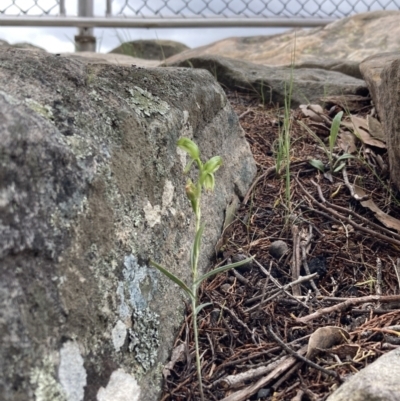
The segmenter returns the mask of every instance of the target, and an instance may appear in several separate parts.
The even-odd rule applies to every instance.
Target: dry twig
[[[329,313],[342,311],[345,310],[351,306],[358,305],[363,303],[372,302],[377,302],[386,303],[391,302],[400,301],[400,295],[380,296],[375,295],[366,296],[357,298],[348,298],[343,302],[330,307],[320,309],[313,313],[303,317],[294,319],[299,323],[307,323]]]

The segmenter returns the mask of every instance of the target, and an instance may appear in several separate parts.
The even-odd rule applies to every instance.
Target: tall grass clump
[[[204,395],[202,381],[201,365],[199,347],[199,337],[197,321],[197,317],[199,313],[204,307],[212,305],[212,303],[199,304],[198,299],[198,291],[202,282],[207,279],[217,274],[242,265],[249,262],[251,258],[235,263],[223,266],[199,276],[198,265],[201,245],[201,241],[204,230],[204,223],[201,223],[201,200],[202,190],[213,191],[215,186],[215,179],[214,174],[222,164],[222,159],[219,155],[213,157],[203,164],[200,158],[200,152],[198,146],[188,138],[183,137],[178,140],[177,146],[189,154],[190,160],[184,170],[184,174],[188,174],[192,167],[196,165],[198,172],[198,179],[194,182],[189,178],[185,186],[186,195],[191,204],[192,210],[195,216],[195,233],[190,255],[190,265],[192,276],[192,281],[189,285],[164,267],[153,261],[149,263],[160,271],[185,292],[191,301],[193,328],[194,335],[197,373],[201,400],[204,401]]]
[[[293,91],[293,80],[294,82],[293,72],[295,65],[296,37],[295,38],[294,47],[291,58],[291,65],[290,69],[289,82],[285,82],[284,114],[283,126],[279,133],[278,142],[278,149],[276,157],[276,173],[280,175],[284,163],[285,171],[285,196],[286,206],[290,214],[291,209],[290,198],[291,198],[290,187],[290,161],[291,139],[290,135],[292,119],[291,118],[291,103]]]

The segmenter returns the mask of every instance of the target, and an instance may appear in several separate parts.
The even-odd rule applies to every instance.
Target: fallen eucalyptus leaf
[[[386,145],[380,140],[374,138],[368,131],[368,125],[367,120],[359,117],[354,116],[350,116],[351,120],[351,123],[345,123],[345,127],[346,126],[351,129],[358,138],[365,144],[376,147],[381,148],[386,148]]]
[[[304,116],[309,117],[312,121],[319,122],[323,122],[324,118],[320,116],[323,115],[323,110],[321,106],[317,104],[311,104],[313,105],[308,104],[310,105],[300,105],[299,107],[301,110]]]
[[[371,136],[385,143],[386,143],[386,137],[383,130],[382,125],[377,119],[367,114],[367,118],[368,130]]]
[[[371,198],[360,202],[362,206],[370,209],[374,213],[376,218],[387,228],[396,230],[396,231],[400,232],[400,220],[397,219],[385,213],[375,204]],[[354,193],[361,198],[367,195],[364,190],[360,187],[354,184]]]
[[[357,153],[356,141],[356,137],[352,133],[345,131],[339,134],[337,143],[340,148],[347,153],[353,154],[352,153]]]
[[[314,359],[319,353],[332,347],[339,344],[346,342],[350,337],[349,333],[345,330],[339,327],[335,326],[326,326],[317,329],[314,333],[310,335],[306,357],[309,359]]]

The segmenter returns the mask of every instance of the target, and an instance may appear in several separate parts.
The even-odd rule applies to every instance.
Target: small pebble
[[[231,284],[222,284],[224,285],[220,285],[222,286],[220,287],[223,292],[226,293],[230,290],[231,286]]]
[[[211,321],[214,325],[217,322],[220,316],[221,311],[220,310],[220,309],[215,308],[217,309],[213,309],[211,313]]]
[[[236,268],[235,269],[242,272],[251,270],[251,269],[253,266],[253,262],[251,259],[251,261],[240,266]],[[243,254],[239,253],[232,256],[232,263],[236,263],[246,259],[249,257]]]
[[[288,251],[288,247],[286,243],[285,242],[281,240],[277,240],[277,241],[272,242],[269,248],[269,251],[270,255],[277,259],[279,259]]]
[[[313,258],[308,262],[309,269],[311,274],[316,273],[317,273],[319,277],[317,278],[321,279],[326,275],[327,271],[327,264],[326,257],[322,256],[318,256]]]
[[[272,391],[268,388],[263,388],[259,390],[257,394],[257,399],[263,399],[269,396],[271,392]]]

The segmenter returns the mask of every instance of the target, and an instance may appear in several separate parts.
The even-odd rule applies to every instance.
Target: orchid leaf
[[[214,305],[210,302],[206,303],[204,303],[200,305],[197,306],[195,310],[195,314],[198,315],[201,310],[205,307],[212,305]]]
[[[150,264],[156,268],[171,280],[174,282],[183,290],[188,294],[190,298],[194,299],[195,297],[193,293],[187,285],[181,280],[162,266],[151,260],[150,259]]]
[[[216,269],[210,271],[201,276],[198,280],[196,280],[194,284],[197,286],[202,282],[207,279],[215,275],[226,271],[235,268],[239,267],[245,264],[250,263],[253,259],[253,257],[251,257],[241,261],[223,266],[220,267]]]
[[[325,170],[325,167],[323,163],[319,160],[317,159],[308,160],[310,161],[308,162],[314,167],[322,172],[326,171]]]

